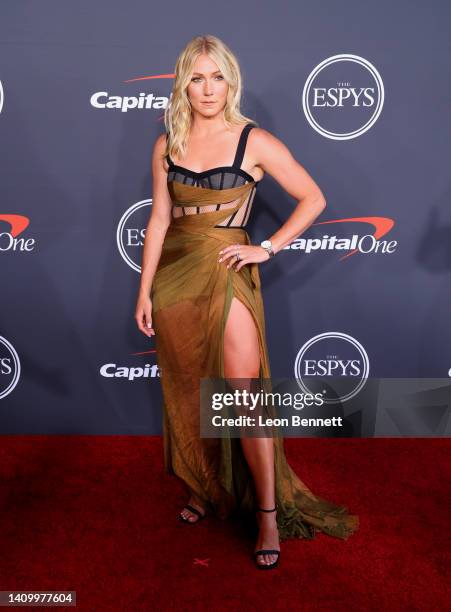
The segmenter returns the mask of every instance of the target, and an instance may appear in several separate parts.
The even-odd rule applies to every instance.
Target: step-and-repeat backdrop
[[[2,179],[0,185],[0,433],[160,434],[162,397],[154,340],[138,331],[134,318],[144,234],[152,205],[151,153],[156,138],[164,129],[162,116],[170,99],[176,56],[193,36],[212,33],[225,41],[238,56],[244,81],[243,112],[284,142],[321,187],[328,206],[312,226],[274,258],[260,265],[272,377],[295,378],[308,374],[355,377],[355,390],[372,377],[449,378],[451,371],[450,53],[449,20],[451,13],[448,3],[325,1],[271,3],[174,1],[168,4],[138,1],[128,5],[116,0],[71,3],[18,1],[0,6],[0,152]],[[276,232],[297,204],[268,174],[259,186],[248,231],[254,244]],[[440,411],[423,415],[424,434],[444,434],[450,399],[441,398]],[[386,418],[387,433],[397,433],[396,425]],[[354,414],[355,435],[361,435],[359,420]]]

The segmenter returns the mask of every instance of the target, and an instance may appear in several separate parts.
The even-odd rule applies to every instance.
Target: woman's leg
[[[260,354],[257,330],[252,314],[246,306],[237,298],[233,297],[227,319],[224,336],[224,376],[231,379],[236,378],[258,378],[260,370]],[[253,476],[255,485],[258,506],[267,509],[275,508],[274,446],[272,438],[248,438],[242,437],[241,442],[244,454]],[[259,533],[255,550],[266,548],[279,549],[279,542],[276,518],[276,512],[270,513],[257,513],[259,528]],[[276,559],[276,554],[258,555],[258,563],[273,563]]]

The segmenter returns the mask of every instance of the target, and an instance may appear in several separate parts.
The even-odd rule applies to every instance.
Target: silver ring
[[[242,257],[241,259],[239,252],[236,252],[235,255],[238,261],[241,261]]]

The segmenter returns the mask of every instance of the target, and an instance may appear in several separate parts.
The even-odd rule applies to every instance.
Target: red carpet
[[[265,572],[254,569],[250,557],[254,544],[232,523],[209,518],[194,526],[180,523],[175,518],[185,499],[182,484],[163,471],[161,438],[139,436],[3,436],[0,453],[1,487],[1,533],[0,590],[76,590],[77,609],[93,611],[108,610],[232,610],[429,610],[446,608],[445,585],[449,581],[450,443],[445,439],[322,439],[286,440],[286,453],[293,468],[316,494],[347,506],[360,517],[360,530],[346,541],[319,534],[313,541],[299,540],[283,542],[279,569]]]

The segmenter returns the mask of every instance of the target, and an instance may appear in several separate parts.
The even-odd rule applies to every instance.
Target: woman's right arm
[[[149,337],[155,333],[152,327],[152,305],[150,296],[153,279],[160,259],[163,243],[167,229],[171,221],[171,214],[172,202],[167,187],[167,173],[162,156],[166,145],[166,136],[163,132],[157,139],[154,146],[152,157],[153,197],[152,209],[147,226],[143,249],[140,287],[136,306],[135,317],[139,330]]]

